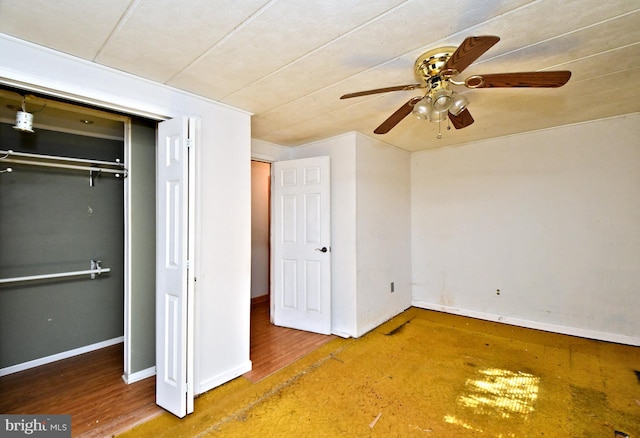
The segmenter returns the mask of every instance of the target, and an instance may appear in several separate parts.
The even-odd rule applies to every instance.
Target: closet
[[[32,133],[15,130],[11,124],[0,122],[0,193],[0,370],[58,354],[105,342],[121,342],[123,337],[124,297],[124,167],[120,173],[99,170],[100,162],[123,162],[124,140],[98,137],[38,128]]]
[[[155,166],[157,121],[116,113],[43,95],[35,96],[23,90],[3,86],[0,90],[0,376],[124,341],[123,379],[129,383],[155,375]],[[14,129],[18,124],[17,111],[26,109],[33,114],[32,133]]]

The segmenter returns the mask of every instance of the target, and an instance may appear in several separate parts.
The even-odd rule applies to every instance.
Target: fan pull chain
[[[437,139],[442,139],[441,126],[441,121],[438,121],[438,131],[439,131],[437,135]]]

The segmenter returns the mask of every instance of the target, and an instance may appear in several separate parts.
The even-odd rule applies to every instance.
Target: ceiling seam
[[[140,0],[132,0],[110,33],[92,59],[93,62],[97,62],[96,60],[100,57],[105,50],[110,41],[117,35],[127,22],[130,17],[139,4]]]
[[[239,91],[243,89],[251,86],[274,75],[287,68],[291,65],[309,57],[328,46],[340,40],[381,19],[395,11],[414,1],[415,0],[406,0],[399,4],[387,10],[359,25],[331,40],[324,43],[301,56],[289,62],[285,65],[264,75],[259,78],[224,96],[222,99],[229,98]]]
[[[519,52],[553,40],[577,33],[621,18],[638,13],[640,9],[635,9],[635,10],[599,21],[583,27],[550,37],[522,47],[493,56],[489,57],[475,63],[476,65],[511,54]],[[607,52],[599,52],[603,54]]]
[[[208,48],[200,55],[184,66],[163,83],[167,84],[175,78],[199,62],[208,55],[215,49],[219,47],[231,38],[237,33],[254,21],[280,0],[270,0],[262,6],[255,12],[246,19],[227,34]]]
[[[632,43],[610,49],[589,55],[581,57],[575,58],[569,61],[557,64],[541,69],[541,71],[567,65],[586,60],[605,54],[611,53],[620,50],[635,46],[640,45],[640,41],[635,43]],[[615,71],[622,71],[631,70],[638,67],[632,67],[619,70]]]

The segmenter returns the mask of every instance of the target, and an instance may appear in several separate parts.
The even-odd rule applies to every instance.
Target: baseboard
[[[75,356],[93,351],[114,345],[124,342],[124,336],[119,337],[78,348],[41,358],[7,367],[0,369],[0,377],[22,371]]]
[[[202,394],[235,378],[238,377],[252,369],[252,364],[250,360],[226,372],[205,380],[197,384],[195,390],[195,395]]]
[[[123,374],[122,377],[123,381],[127,384],[131,384],[156,375],[156,367],[155,366],[136,372],[129,374]]]
[[[387,322],[396,316],[403,312],[407,310],[411,306],[403,306],[403,308],[397,309],[391,312],[386,315],[382,316],[370,323],[363,327],[359,327],[354,337],[359,338],[383,324]]]
[[[268,302],[270,298],[269,294],[264,294],[266,295],[263,295],[251,298],[251,305],[254,305],[266,302],[267,300]]]
[[[352,337],[349,333],[337,330],[332,330],[331,334],[334,335],[347,339]]]
[[[498,322],[525,328],[530,328],[555,333],[609,342],[635,346],[640,346],[640,338],[612,333],[603,332],[572,327],[552,324],[482,312],[475,311],[419,301],[414,301],[413,306],[415,307],[475,318],[494,322]]]

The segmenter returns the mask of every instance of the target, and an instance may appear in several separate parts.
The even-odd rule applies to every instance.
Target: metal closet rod
[[[127,177],[127,171],[123,163],[65,157],[17,152],[10,150],[0,150],[0,162],[6,163],[32,165],[48,167],[101,172],[117,174]]]
[[[87,270],[57,273],[37,275],[18,277],[0,279],[0,284],[7,283],[11,283],[38,280],[59,278],[86,275],[91,275],[91,279],[95,279],[96,275],[101,275],[99,274],[110,272],[110,268],[102,268],[99,261],[91,260],[91,269]]]

